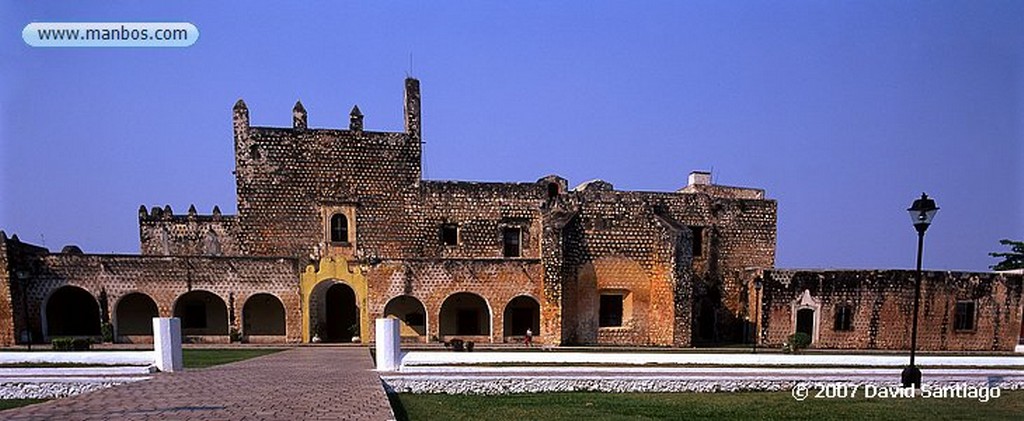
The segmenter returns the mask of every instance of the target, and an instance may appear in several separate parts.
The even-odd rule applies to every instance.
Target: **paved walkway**
[[[394,418],[379,377],[374,370],[368,350],[364,348],[295,348],[289,350],[232,364],[181,373],[162,373],[149,380],[122,385],[99,391],[1,412],[0,417],[6,420],[105,420],[114,419],[265,420],[317,419],[324,420],[388,420]]]

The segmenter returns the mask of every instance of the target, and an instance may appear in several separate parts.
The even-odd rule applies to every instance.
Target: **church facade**
[[[683,347],[753,341],[778,346],[792,331],[806,331],[820,347],[898,349],[909,346],[909,338],[903,339],[909,272],[845,271],[782,271],[775,268],[776,202],[759,189],[715,185],[707,172],[693,172],[680,190],[667,192],[622,191],[599,179],[573,186],[555,174],[529,182],[496,183],[424,180],[422,176],[421,96],[418,80],[405,80],[405,131],[397,132],[367,131],[359,107],[353,108],[347,129],[310,129],[302,103],[294,106],[292,128],[252,126],[246,104],[240,100],[233,109],[237,214],[175,212],[168,206],[139,209],[140,255],[87,254],[72,245],[57,253],[0,235],[0,343],[43,342],[58,336],[106,336],[120,342],[150,342],[152,317],[181,317],[184,335],[192,342],[248,341],[273,343],[373,341],[372,320],[383,316],[401,319],[403,340],[424,343],[461,339],[484,343],[519,343],[529,329],[539,344]],[[922,340],[924,349],[1008,350],[1019,341],[1022,315],[1020,275],[935,273],[927,277],[923,323],[934,327],[935,340]]]

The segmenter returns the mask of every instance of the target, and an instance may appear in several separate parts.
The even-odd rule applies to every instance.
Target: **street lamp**
[[[756,355],[760,331],[759,327],[761,303],[761,292],[763,284],[761,276],[757,276],[753,281],[756,294],[755,303],[756,303],[755,312],[755,316],[753,324],[754,330],[753,351]]]
[[[915,362],[919,304],[922,275],[922,259],[923,241],[925,233],[938,210],[934,200],[931,199],[923,192],[920,199],[915,200],[908,210],[912,222],[918,233],[918,240],[916,274],[914,294],[914,301],[910,361],[909,366],[904,369],[901,376],[903,387],[912,386],[920,388],[922,375],[920,369],[916,367]]]

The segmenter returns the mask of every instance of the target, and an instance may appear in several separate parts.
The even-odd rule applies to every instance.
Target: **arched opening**
[[[154,300],[146,294],[136,292],[125,295],[118,302],[115,308],[115,321],[118,336],[140,335],[145,336],[149,336],[153,335],[153,324],[152,319],[158,316],[158,309]]]
[[[332,216],[330,222],[330,230],[331,242],[337,242],[342,243],[349,242],[348,233],[348,218],[343,214],[339,213]]]
[[[796,332],[801,332],[806,334],[813,339],[814,325],[814,310],[809,308],[804,308],[797,311]]]
[[[208,291],[194,290],[181,295],[177,300],[174,306],[174,316],[181,319],[182,335],[228,335],[227,308],[223,300],[218,296]]]
[[[310,322],[312,335],[324,342],[351,342],[352,338],[360,334],[359,308],[354,290],[346,284],[336,281],[325,281],[317,285],[312,291],[310,301]]]
[[[286,330],[285,311],[282,303],[276,296],[266,293],[258,293],[249,297],[246,301],[243,307],[243,326],[242,333],[246,335],[286,335]]]
[[[443,302],[440,312],[440,335],[461,335],[482,336],[491,335],[490,324],[491,315],[486,301],[478,295],[471,293],[464,292],[451,295]]]
[[[52,293],[47,301],[45,310],[47,331],[48,336],[52,337],[65,336],[95,336],[100,335],[100,312],[97,300],[87,291],[81,288],[73,286],[63,286]]]
[[[559,191],[560,189],[558,184],[553,182],[547,185],[547,194],[549,199],[555,198],[559,195]]]
[[[400,332],[402,337],[410,337],[425,336],[427,331],[425,306],[417,298],[407,295],[402,295],[393,298],[386,304],[384,312],[384,317],[394,317],[401,321],[401,325]]]
[[[538,302],[530,296],[518,296],[511,300],[506,306],[503,315],[503,326],[504,336],[524,336],[528,328],[533,335],[540,335],[540,307]]]

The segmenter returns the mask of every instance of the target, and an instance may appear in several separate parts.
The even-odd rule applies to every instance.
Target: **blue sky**
[[[402,80],[409,73],[422,81],[425,177],[432,179],[532,181],[555,172],[575,184],[598,177],[621,189],[674,190],[684,185],[688,171],[713,169],[717,183],[764,188],[779,204],[777,267],[907,268],[913,266],[917,238],[904,209],[924,190],[942,207],[926,239],[926,268],[986,270],[1000,238],[1024,238],[1022,183],[1024,148],[1024,2],[760,1],[708,2],[448,2],[438,5],[403,2],[260,4],[221,2],[2,2],[0,14],[0,229],[54,249],[75,243],[88,252],[138,252],[137,207],[169,204],[179,213],[193,203],[205,214],[217,203],[228,214],[235,210],[230,106],[244,97],[255,125],[288,126],[294,101],[302,99],[313,127],[347,127],[349,109],[358,103],[369,130],[401,130]],[[198,26],[200,38],[193,47],[176,49],[52,49],[28,47],[21,38],[22,27],[32,21],[188,21]]]

